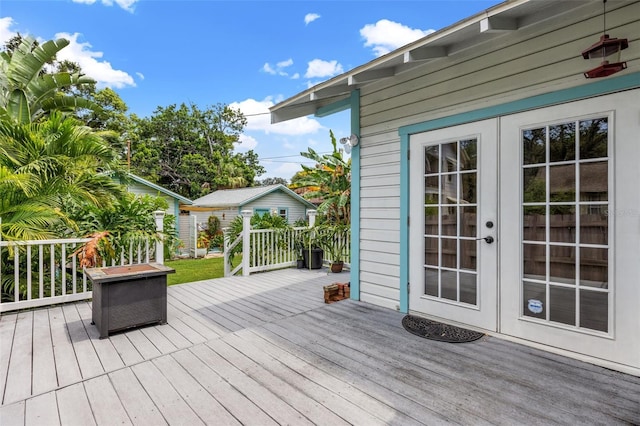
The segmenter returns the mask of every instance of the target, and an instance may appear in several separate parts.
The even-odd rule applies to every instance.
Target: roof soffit
[[[316,113],[318,108],[349,97],[351,91],[383,79],[390,78],[418,67],[467,50],[502,36],[507,32],[515,31],[539,23],[598,0],[584,1],[530,0],[508,0],[485,11],[436,32],[327,81],[319,84],[270,108],[272,124]]]

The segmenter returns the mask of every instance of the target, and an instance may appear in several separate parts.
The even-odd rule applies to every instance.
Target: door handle
[[[483,240],[488,244],[492,244],[494,242],[494,238],[491,236],[487,236],[485,237],[475,239],[478,240]]]

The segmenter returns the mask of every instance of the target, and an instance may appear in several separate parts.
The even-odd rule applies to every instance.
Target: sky
[[[249,121],[235,149],[241,153],[253,148],[267,172],[258,178],[280,177],[288,180],[309,161],[299,155],[310,147],[321,153],[331,152],[330,129],[338,139],[350,135],[350,112],[346,111],[323,118],[310,116],[271,125],[268,108],[315,85],[373,60],[404,45],[494,6],[500,1],[462,0],[355,0],[293,0],[285,1],[262,0],[0,0],[0,40],[2,44],[17,33],[32,36],[42,41],[64,37],[71,42],[57,57],[79,63],[85,73],[96,80],[99,88],[110,87],[118,93],[132,112],[141,117],[150,117],[156,108],[183,104],[195,104],[201,110],[221,103],[243,111]]]

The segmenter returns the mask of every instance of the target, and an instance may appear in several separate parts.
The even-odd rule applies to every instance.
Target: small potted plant
[[[335,225],[327,224],[318,227],[318,239],[319,243],[330,263],[331,272],[337,273],[342,272],[347,249],[347,238],[350,227],[347,225],[337,224]]]
[[[323,254],[323,250],[320,244],[319,235],[315,228],[309,228],[302,231],[299,235],[295,243],[299,258],[301,257],[303,261],[303,268],[318,269],[322,268]]]

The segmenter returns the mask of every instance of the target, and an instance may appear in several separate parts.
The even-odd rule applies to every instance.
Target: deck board
[[[328,305],[323,303],[322,285],[348,281],[348,274],[334,275],[325,272],[289,269],[243,277],[226,278],[173,286],[168,289],[168,323],[119,332],[103,340],[92,323],[90,302],[79,302],[0,316],[0,424],[131,424],[135,425],[186,424],[270,425],[275,424],[437,425],[442,424],[640,424],[640,377],[627,375],[489,336],[472,343],[453,345],[420,338],[406,332],[401,325],[402,313],[359,302],[344,301]]]

